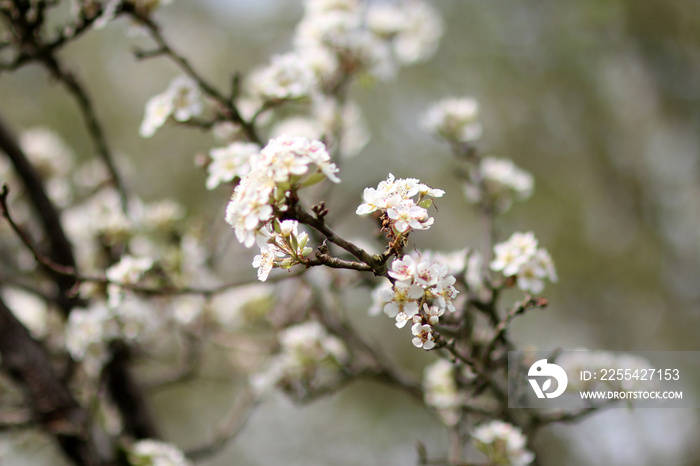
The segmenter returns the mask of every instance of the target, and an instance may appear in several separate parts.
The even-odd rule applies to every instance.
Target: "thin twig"
[[[240,125],[247,138],[252,142],[262,145],[262,142],[253,124],[244,118],[235,104],[234,97],[236,96],[226,97],[195,70],[187,59],[172,48],[163,35],[158,25],[150,18],[142,17],[132,12],[134,19],[144,26],[153,40],[156,42],[159,55],[163,55],[169,57],[180,69],[197,83],[199,88],[208,96],[220,104],[226,112],[226,117],[232,121]]]
[[[57,79],[65,86],[67,91],[75,100],[83,117],[89,135],[98,154],[109,171],[112,183],[119,193],[122,208],[123,212],[127,212],[128,204],[128,199],[125,187],[122,180],[115,163],[114,158],[106,139],[105,133],[99,120],[97,117],[91,101],[82,83],[78,80],[74,74],[66,70],[58,61],[54,55],[49,55],[42,59],[41,61],[53,75]]]
[[[196,461],[210,456],[218,452],[237,436],[241,432],[254,408],[258,405],[259,399],[247,386],[238,396],[226,418],[221,423],[217,429],[216,435],[208,442],[204,445],[195,448],[186,452],[186,456]]]

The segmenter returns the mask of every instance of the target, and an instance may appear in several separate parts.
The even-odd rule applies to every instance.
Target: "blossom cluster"
[[[537,240],[532,232],[524,233],[516,232],[505,242],[494,245],[495,259],[489,264],[493,271],[500,272],[506,277],[515,277],[518,288],[524,291],[539,294],[544,290],[544,278],[554,282],[558,280],[555,268],[550,255],[544,248],[538,248]]]
[[[425,403],[436,410],[445,424],[449,426],[455,425],[459,420],[460,415],[459,410],[462,404],[462,397],[464,396],[458,389],[455,377],[455,365],[444,359],[439,359],[424,369],[423,383],[424,397]]]
[[[152,267],[153,261],[148,258],[136,258],[126,255],[117,264],[107,269],[106,276],[110,283],[107,288],[107,303],[97,302],[87,309],[76,309],[71,312],[65,330],[66,346],[73,359],[82,362],[88,373],[96,375],[108,356],[106,343],[114,339],[136,340],[144,330],[157,328],[161,323],[157,317],[144,302],[126,295],[126,291],[120,284],[129,285],[137,284],[147,270]]]
[[[304,262],[304,257],[311,253],[312,249],[306,246],[309,236],[304,232],[298,233],[298,222],[293,220],[285,220],[281,222],[274,218],[271,229],[265,228],[260,230],[259,241],[262,237],[260,254],[254,257],[253,266],[259,269],[257,276],[260,281],[265,281],[273,267],[288,269],[297,264]]]
[[[454,301],[458,293],[454,285],[456,281],[455,277],[449,274],[448,267],[439,263],[421,258],[419,254],[407,255],[394,261],[388,274],[395,280],[393,284],[379,288],[373,293],[374,304],[370,312],[376,313],[381,308],[386,315],[395,319],[397,328],[403,328],[409,321],[413,324],[411,328],[413,336],[412,342],[414,346],[428,350],[435,346],[434,326],[439,323],[439,319],[446,311],[455,312]]]
[[[176,121],[183,122],[201,114],[203,109],[203,104],[200,90],[196,82],[187,76],[180,76],[173,79],[165,92],[152,97],[146,104],[145,114],[140,127],[139,132],[142,137],[151,137],[172,116]]]
[[[381,212],[389,230],[397,237],[405,237],[413,230],[426,230],[434,223],[434,219],[429,216],[427,209],[432,203],[431,198],[444,196],[444,191],[440,189],[434,189],[414,178],[396,179],[391,173],[386,180],[379,183],[377,188],[365,188],[363,195],[363,202],[356,210],[356,215],[366,215],[377,211]]]
[[[581,380],[581,371],[585,370],[600,373],[603,369],[615,371],[621,369],[625,372],[629,371],[630,376],[636,371],[649,370],[654,368],[647,360],[639,356],[623,353],[614,353],[603,351],[592,351],[581,349],[569,352],[565,352],[558,357],[556,361],[567,373],[569,382],[567,386],[568,391],[577,392],[585,390],[607,389],[626,390],[633,390],[641,388],[640,382],[648,389],[649,381],[640,381],[640,377],[627,379],[623,376],[623,380],[600,380],[596,377],[589,380]]]
[[[510,208],[514,200],[526,200],[532,195],[534,184],[533,178],[531,174],[517,167],[511,160],[492,157],[485,157],[479,161],[479,167],[470,171],[470,179],[465,185],[464,192],[467,199],[472,202],[486,202],[498,212],[505,212]]]
[[[251,384],[258,393],[264,393],[276,386],[292,393],[302,395],[310,388],[324,386],[338,380],[342,375],[341,371],[344,363],[348,361],[349,354],[342,340],[335,336],[328,334],[324,326],[316,321],[308,321],[287,328],[279,333],[280,352],[272,358],[266,370],[251,377]]]
[[[235,141],[224,147],[211,149],[209,153],[211,160],[207,167],[208,177],[206,181],[206,188],[211,191],[221,184],[231,182],[237,177],[241,178],[250,172],[250,165],[249,160],[252,155],[260,152],[260,148],[258,144]]]
[[[192,464],[178,448],[171,444],[156,440],[150,439],[140,440],[134,443],[127,448],[127,457],[128,463],[132,466],[189,466]]]
[[[519,428],[499,420],[494,420],[475,429],[472,435],[476,442],[479,450],[486,455],[491,464],[500,464],[512,466],[525,466],[534,462],[534,454],[526,448],[526,439]]]
[[[438,102],[428,109],[422,120],[423,127],[430,133],[434,135],[455,143],[465,143],[472,142],[480,138],[484,129],[479,121],[479,106],[477,101],[471,98],[447,98]]]
[[[323,143],[319,141],[310,141],[306,138],[283,135],[272,140],[257,154],[252,155],[249,160],[250,172],[243,176],[236,187],[226,210],[226,221],[234,228],[237,239],[247,247],[251,247],[264,226],[272,219],[275,208],[284,209],[284,203],[287,194],[302,187],[312,185],[326,178],[334,182],[340,182],[336,175],[338,168],[330,161],[330,157]]]

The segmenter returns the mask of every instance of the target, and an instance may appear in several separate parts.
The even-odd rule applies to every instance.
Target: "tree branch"
[[[55,264],[75,270],[76,264],[71,244],[66,235],[60,219],[60,214],[46,193],[41,178],[19,146],[0,116],[0,149],[4,151],[11,161],[17,173],[22,180],[32,205],[41,223],[49,244],[49,259]],[[70,291],[76,283],[75,277],[59,273],[48,266],[48,272],[59,289],[58,304],[66,316],[77,301],[70,296]],[[9,220],[6,201],[7,193],[3,191],[2,201],[3,215]]]
[[[0,345],[1,365],[24,390],[26,399],[36,421],[49,433],[54,436],[65,455],[77,464],[91,466],[100,464],[88,427],[88,413],[80,406],[64,383],[54,370],[49,356],[43,346],[32,338],[27,330],[16,318],[0,298]]]

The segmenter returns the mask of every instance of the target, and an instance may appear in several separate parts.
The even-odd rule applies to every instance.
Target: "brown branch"
[[[218,103],[224,110],[228,119],[240,125],[249,140],[263,146],[261,139],[257,133],[254,124],[246,120],[241,114],[235,103],[235,94],[228,98],[201,76],[192,66],[188,60],[173,49],[169,44],[163,35],[159,27],[152,19],[138,15],[136,12],[131,12],[133,18],[138,22],[145,27],[151,37],[157,45],[158,55],[163,55],[169,57],[180,69],[197,83],[202,92]]]
[[[385,275],[387,268],[387,261],[390,255],[384,254],[371,255],[363,249],[348,241],[336,234],[325,222],[324,217],[318,215],[314,216],[304,210],[298,202],[292,202],[287,212],[282,212],[281,217],[294,219],[313,228],[325,236],[328,241],[335,244],[345,250],[370,267],[373,272],[377,275]]]
[[[115,403],[122,415],[125,432],[137,439],[159,438],[158,432],[149,410],[143,392],[129,372],[130,353],[125,345],[117,343],[112,345],[112,359],[105,367],[104,373],[105,381],[110,396]]]
[[[0,148],[9,157],[24,185],[32,205],[41,223],[49,244],[49,258],[52,263],[75,270],[76,264],[71,244],[66,235],[61,222],[59,213],[47,194],[41,178],[21,149],[5,124],[0,117]],[[66,316],[77,301],[68,294],[75,284],[75,278],[69,275],[61,274],[49,266],[48,270],[51,277],[59,289],[58,304]],[[2,194],[2,214],[10,221],[9,214],[7,207],[7,192],[5,188]],[[17,230],[14,224],[13,229]]]
[[[74,74],[66,70],[58,61],[55,55],[48,55],[41,58],[41,63],[51,72],[53,76],[63,84],[70,95],[74,98],[83,117],[88,133],[97,153],[107,168],[110,174],[112,185],[118,190],[123,211],[127,212],[127,194],[122,180],[114,161],[114,158],[106,139],[105,133],[99,120],[97,117],[90,98],[82,83],[78,80]]]
[[[78,465],[99,465],[100,461],[89,433],[89,417],[87,411],[81,407],[53,368],[50,357],[43,346],[31,337],[28,331],[16,318],[0,298],[0,344],[1,366],[23,388],[27,402],[31,409],[35,422],[54,437],[65,455]]]
[[[548,305],[548,301],[544,298],[540,298],[528,297],[525,301],[517,303],[495,327],[495,333],[484,351],[484,362],[487,367],[490,365],[490,357],[499,342],[508,342],[505,337],[508,324],[517,316],[523,314],[529,309],[534,308],[543,308]]]

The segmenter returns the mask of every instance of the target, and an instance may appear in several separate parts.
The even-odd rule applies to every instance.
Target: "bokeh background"
[[[374,186],[390,172],[402,177],[413,177],[446,190],[433,229],[414,238],[418,247],[448,250],[480,245],[478,220],[461,195],[461,181],[448,150],[419,129],[419,117],[432,102],[445,96],[473,96],[481,102],[485,135],[477,144],[484,153],[508,157],[535,176],[535,194],[529,202],[517,205],[498,221],[502,239],[517,231],[533,231],[555,260],[561,282],[545,291],[552,304],[544,311],[531,313],[513,324],[513,338],[520,344],[546,348],[679,351],[700,350],[700,5],[693,0],[584,0],[570,3],[553,0],[436,0],[446,25],[441,47],[431,62],[402,70],[395,82],[353,87],[350,95],[362,105],[373,137],[362,153],[342,166],[342,183],[333,194],[332,209],[355,209],[363,187]],[[108,138],[127,173],[129,190],[146,200],[170,197],[215,221],[215,228],[223,228],[222,213],[229,193],[204,189],[205,175],[194,168],[194,156],[218,145],[209,134],[167,126],[149,140],[137,136],[146,99],[163,91],[178,70],[166,59],[134,60],[132,49],[150,45],[121,20],[88,34],[61,52],[67,64],[82,76],[108,129]],[[424,443],[436,456],[446,452],[446,436],[436,420],[407,397],[376,384],[358,383],[331,397],[300,408],[279,395],[255,410],[245,431],[220,454],[203,465],[415,465],[415,439]],[[289,50],[291,34],[302,13],[301,0],[178,0],[156,12],[167,39],[215,83],[226,89],[233,72],[244,72],[266,62],[271,54]],[[615,408],[576,425],[547,428],[538,439],[541,465],[700,465],[698,410],[682,409],[628,411]],[[29,67],[14,74],[0,76],[0,108],[15,130],[39,125],[54,128],[84,159],[93,152],[74,104],[41,68]],[[240,381],[226,376],[227,361],[213,361],[207,377],[152,395],[156,415],[162,420],[167,438],[186,448],[208,437]],[[396,341],[383,342],[395,359],[417,375],[430,356],[416,353],[388,319],[365,318],[368,295],[351,289],[345,301],[374,341],[396,335]],[[3,464],[58,464],[49,440],[25,433],[2,439]],[[352,215],[339,215],[335,227],[354,237],[372,236],[371,224]],[[244,276],[253,276],[249,252],[232,247],[226,260]],[[697,397],[700,387],[687,387]]]

